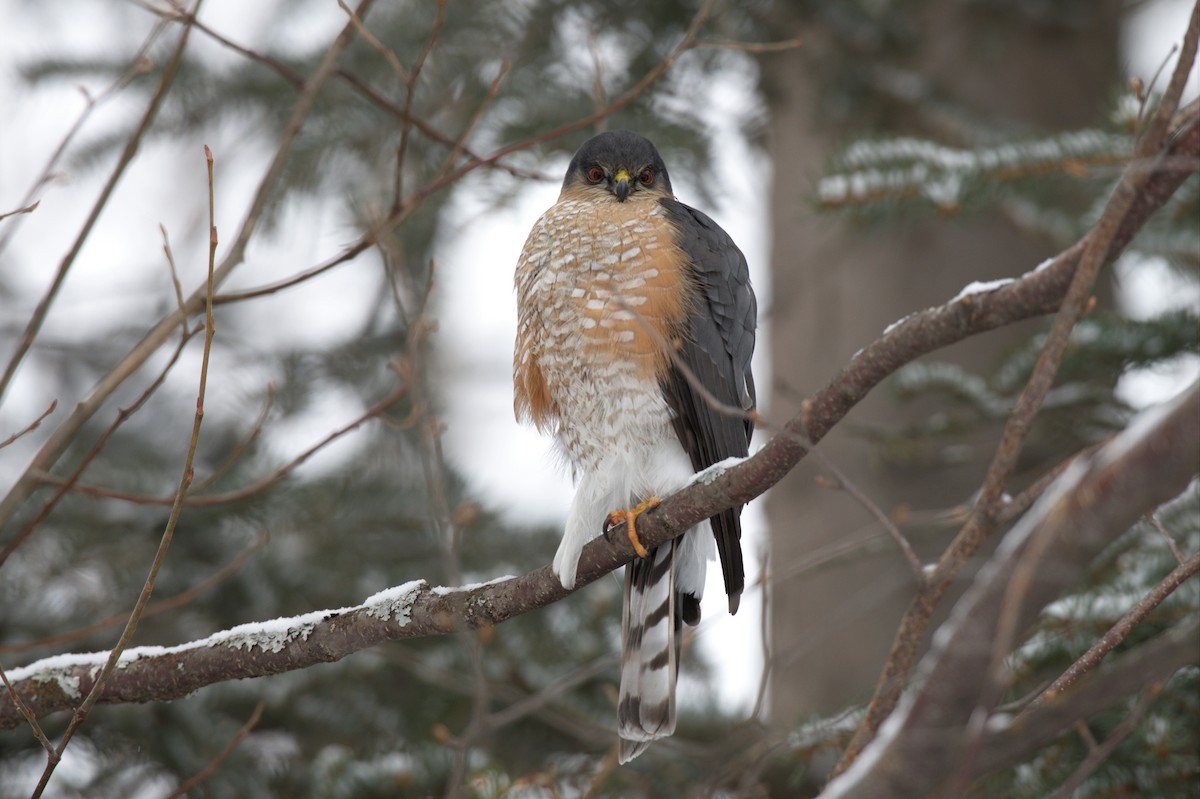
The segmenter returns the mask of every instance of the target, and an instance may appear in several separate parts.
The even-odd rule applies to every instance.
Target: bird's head
[[[644,137],[630,131],[612,131],[599,134],[586,141],[574,155],[563,183],[563,193],[581,193],[594,199],[612,197],[622,203],[631,198],[658,198],[672,195],[671,185],[665,165],[653,144]]]

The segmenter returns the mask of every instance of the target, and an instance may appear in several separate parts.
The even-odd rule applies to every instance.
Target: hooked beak
[[[626,169],[622,168],[614,174],[612,189],[616,196],[619,202],[623,202],[627,199],[631,186],[631,178],[629,173]]]

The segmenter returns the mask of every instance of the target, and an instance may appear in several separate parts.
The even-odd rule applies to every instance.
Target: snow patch
[[[506,575],[483,582],[465,584],[460,586],[436,586],[430,589],[431,593],[441,596],[461,592],[469,592],[489,585],[493,585],[505,582],[509,580],[515,579],[515,575]]]
[[[710,485],[727,471],[732,468],[747,460],[749,456],[745,457],[741,457],[733,456],[720,461],[693,475],[685,485],[690,485],[698,483],[705,485]]]
[[[394,617],[395,621],[401,626],[405,626],[410,620],[412,604],[419,592],[428,586],[424,580],[415,580],[378,592],[367,599],[363,604],[368,616],[386,621]]]
[[[1004,278],[990,281],[976,281],[971,283],[966,286],[953,298],[949,301],[952,303],[959,301],[969,296],[987,293],[998,289],[1015,281],[1011,278]]]

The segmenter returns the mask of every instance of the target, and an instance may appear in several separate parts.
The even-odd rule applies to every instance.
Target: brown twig
[[[133,160],[144,137],[154,120],[160,107],[175,79],[190,36],[191,27],[185,27],[177,45],[166,65],[159,83],[134,131],[127,141],[114,167],[72,244],[62,259],[49,286],[35,308],[8,363],[0,377],[0,399],[4,396],[19,367],[35,340],[49,311],[78,255],[126,169]],[[197,0],[197,8],[202,0]]]
[[[137,52],[119,76],[95,98],[83,90],[85,102],[84,107],[46,162],[41,172],[31,185],[21,203],[25,207],[15,213],[22,213],[33,210],[40,204],[34,198],[38,191],[50,181],[55,167],[94,110],[105,101],[130,84],[135,78],[148,72],[153,65],[147,55],[166,27],[164,23],[155,26],[143,41]],[[18,227],[18,220],[14,220],[0,236],[0,253],[4,250]]]
[[[27,704],[13,685],[2,666],[0,666],[0,679],[3,683],[10,699],[22,717],[31,728],[35,737],[41,744],[45,752],[50,756],[54,755],[54,746],[44,732],[33,710]]]
[[[205,144],[204,151],[207,167],[208,185],[209,233],[207,297],[205,316],[205,335],[193,425],[176,497],[147,577],[119,640],[111,652],[85,699],[77,708],[54,752],[48,757],[46,766],[31,799],[39,799],[62,757],[64,751],[98,699],[105,682],[112,673],[124,650],[128,647],[152,594],[155,581],[163,564],[183,507],[183,500],[194,476],[193,464],[204,414],[204,407],[211,350],[215,329],[212,308],[216,248],[218,243],[217,227],[215,223],[213,157],[209,148]]]
[[[822,467],[833,475],[833,480],[825,478],[819,483],[828,488],[844,491],[860,503],[879,523],[898,546],[913,574],[915,583],[918,589],[923,589],[927,581],[925,570],[923,564],[908,540],[888,515],[845,475],[821,450],[814,448],[811,453],[820,460]]]
[[[214,469],[208,476],[194,484],[190,493],[196,494],[204,491],[234,466],[246,451],[258,438],[261,434],[274,401],[275,389],[273,382],[268,382],[263,406],[249,432],[236,444],[231,448],[225,460]]]
[[[760,576],[757,584],[760,590],[760,652],[763,662],[757,693],[748,720],[763,720],[763,711],[772,671],[771,640],[769,633],[770,623],[770,606],[771,592],[766,589],[771,580],[769,555],[764,550],[761,560]]]
[[[14,216],[24,214],[29,214],[35,211],[39,205],[41,201],[36,201],[32,203],[16,209],[12,211],[0,213],[0,220],[2,220]]]
[[[1089,752],[1077,768],[1049,799],[1070,799],[1084,782],[1136,728],[1142,717],[1163,689],[1163,682],[1159,681],[1153,683],[1147,688],[1127,715],[1109,734],[1102,743],[1097,744],[1087,728],[1083,727],[1089,746]]]
[[[803,45],[803,40],[799,37],[775,42],[748,42],[736,40],[708,38],[698,39],[694,45],[698,48],[704,47],[711,48],[729,49],[743,52],[754,55],[768,54],[796,49]]]
[[[48,478],[58,485],[58,489],[42,506],[28,523],[0,549],[0,567],[12,555],[44,520],[62,497],[76,485],[80,477],[96,457],[101,453],[117,430],[143,406],[165,381],[168,374],[178,361],[186,344],[197,331],[189,331],[188,336],[181,340],[155,379],[130,406],[118,410],[117,416],[75,468],[66,478]]]
[[[1174,538],[1168,530],[1163,525],[1154,512],[1146,515],[1147,520],[1166,541],[1171,551],[1178,563],[1182,565],[1186,561]]]
[[[25,427],[0,443],[0,449],[7,447],[25,435],[37,429],[40,425],[57,407],[58,402],[56,398],[50,404],[47,409]]]
[[[257,725],[261,719],[262,714],[265,707],[265,701],[260,701],[248,719],[239,729],[227,744],[202,770],[191,777],[163,799],[179,799],[211,777],[237,747]]]
[[[188,334],[188,315],[186,309],[186,304],[183,296],[181,283],[177,271],[166,228],[160,222],[159,227],[163,242],[162,246],[166,262],[169,270],[178,310],[182,336],[186,338]]]
[[[6,524],[38,485],[37,473],[48,471],[74,441],[85,424],[105,403],[114,392],[157,351],[179,322],[180,311],[176,310],[160,319],[143,337],[98,383],[87,397],[80,401],[37,453],[27,468],[0,501],[0,528]],[[267,204],[281,177],[287,157],[321,89],[334,73],[339,57],[353,39],[355,29],[348,23],[331,44],[294,104],[271,160],[253,195],[241,226],[221,264],[215,270],[214,285],[220,285],[243,260],[247,246],[258,226]],[[203,310],[207,302],[207,291],[202,285],[187,298],[186,310],[189,315]],[[355,14],[361,18],[374,0],[361,0]]]
[[[1137,625],[1183,583],[1200,571],[1200,553],[1196,553],[1178,566],[1140,600],[1036,699],[1034,705],[1053,699],[1078,681],[1080,677],[1097,666],[1107,654],[1120,644]]]
[[[334,430],[270,474],[240,488],[217,494],[197,495],[190,494],[183,502],[187,507],[211,507],[245,500],[262,492],[284,479],[319,451],[341,437],[353,431],[369,420],[378,416],[407,396],[410,387],[406,384],[401,384],[353,420]],[[83,494],[140,504],[170,506],[175,502],[175,495],[162,496],[121,491],[116,489],[86,484],[60,478],[38,471],[37,476],[41,481]]]
[[[394,178],[394,189],[391,213],[395,214],[399,209],[403,194],[403,174],[409,137],[412,127],[412,106],[416,91],[416,85],[425,62],[435,46],[444,22],[445,0],[437,0],[435,14],[425,46],[404,78],[405,88],[405,100],[403,108],[400,140],[397,148]]]

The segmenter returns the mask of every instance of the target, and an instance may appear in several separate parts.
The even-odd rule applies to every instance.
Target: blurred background
[[[207,267],[208,192],[202,144],[216,155],[217,259],[237,264],[221,284],[194,503],[184,510],[155,598],[184,597],[144,620],[135,644],[175,644],[246,622],[347,605],[411,578],[449,586],[529,571],[551,559],[572,489],[547,440],[512,419],[513,268],[529,227],[554,200],[572,150],[598,129],[633,128],[659,144],[679,198],[713,215],[747,254],[761,309],[756,371],[767,437],[859,351],[906,314],[947,301],[972,281],[1020,276],[1077,241],[1094,222],[1129,153],[1145,96],[1164,86],[1192,4],[1182,0],[717,2],[693,46],[627,105],[563,136],[546,133],[607,108],[671,53],[698,11],[696,2],[393,2],[373,6],[273,175],[270,170],[301,92],[347,19],[335,2],[202,1],[175,74],[170,69],[185,28],[168,3],[2,0],[0,17],[0,214],[39,204],[0,222],[0,440],[59,403],[39,428],[0,449],[0,542],[34,529],[0,571],[0,663],[6,670],[58,652],[112,647],[121,622],[87,628],[132,606],[159,541],[191,430],[202,337],[170,337],[90,414],[51,468],[26,476],[27,467],[67,417],[178,302],[202,285]],[[80,730],[47,796],[160,797],[209,764],[262,700],[265,712],[253,731],[192,796],[815,796],[870,694],[913,586],[905,560],[866,507],[828,482],[812,458],[745,511],[748,592],[735,618],[715,590],[685,648],[679,732],[625,769],[612,768],[620,590],[617,576],[493,630],[375,647],[337,663],[254,681],[220,684],[169,705],[101,707]],[[909,365],[873,393],[820,445],[823,453],[933,560],[957,530],[1049,325],[1044,319],[982,335]],[[1023,455],[1013,491],[1124,426],[1135,411],[1175,395],[1200,375],[1200,185],[1194,176],[1108,272]],[[1122,611],[1104,598],[1139,595],[1174,566],[1169,548],[1148,526],[1131,530],[1057,620],[1055,645],[1026,653],[1014,695],[1075,656]],[[1196,673],[1189,674],[1090,782],[1089,796],[1132,786],[1143,795],[1196,796]],[[975,787],[978,796],[1045,796],[1079,760],[1079,741],[1060,740],[1040,759]],[[0,732],[0,797],[29,795],[45,757],[26,727]],[[1200,516],[1194,487],[1160,516],[1185,552],[1200,548]],[[1160,607],[1161,625],[1200,606],[1194,583]],[[455,178],[456,167],[518,141],[529,145]],[[405,382],[408,390],[359,426],[324,442]],[[163,374],[163,384],[106,440],[106,430]],[[39,519],[56,486],[86,463],[76,486]],[[480,712],[517,707],[501,727],[479,729]]]

